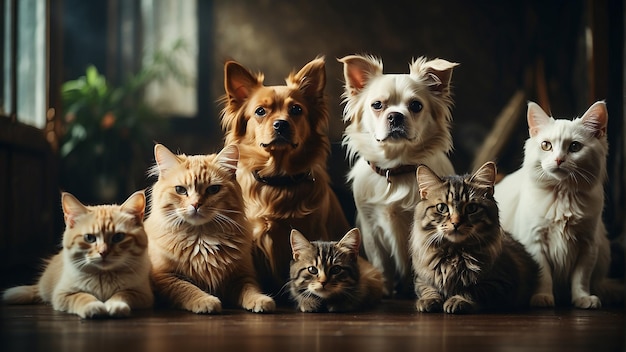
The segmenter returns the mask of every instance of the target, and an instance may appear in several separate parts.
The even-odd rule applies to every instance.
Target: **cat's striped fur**
[[[422,200],[415,208],[414,224],[411,236],[412,262],[415,275],[416,307],[420,312],[444,311],[448,313],[464,313],[487,309],[513,309],[528,306],[536,281],[538,267],[524,248],[500,227],[497,205],[493,198],[493,189],[496,173],[494,164],[490,162],[483,165],[474,175],[439,177],[426,166],[420,166],[417,171],[417,179]]]
[[[309,242],[305,236],[296,230],[292,230],[290,237],[293,257],[290,268],[289,290],[292,298],[297,304],[299,310],[306,312],[317,312],[324,311],[335,312],[360,310],[374,307],[382,299],[383,289],[383,278],[380,272],[359,255],[361,240],[359,229],[351,229],[340,241],[317,241]]]

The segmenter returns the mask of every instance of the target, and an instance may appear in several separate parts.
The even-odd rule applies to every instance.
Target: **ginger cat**
[[[86,206],[69,193],[62,193],[62,204],[66,226],[63,238],[63,249],[49,260],[43,273],[35,285],[13,287],[4,292],[3,301],[10,304],[25,304],[41,302],[51,303],[54,309],[78,315],[83,318],[107,317],[124,317],[130,315],[131,309],[148,308],[153,305],[153,294],[149,282],[150,263],[147,251],[148,245],[143,225],[143,218],[145,207],[145,194],[140,190],[129,197],[121,206],[115,205]]]
[[[158,297],[166,300],[169,305],[196,313],[219,313],[222,309],[222,300],[254,312],[269,312],[275,309],[274,299],[261,293],[252,262],[252,237],[249,223],[245,216],[241,189],[234,176],[239,155],[238,147],[228,145],[219,154],[187,156],[174,154],[162,145],[155,145],[156,165],[151,172],[159,177],[152,190],[151,210],[145,226],[150,240],[149,252],[153,267],[152,278]]]

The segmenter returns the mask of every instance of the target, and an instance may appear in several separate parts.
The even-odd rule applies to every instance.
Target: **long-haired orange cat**
[[[62,193],[62,204],[66,226],[63,238],[63,249],[49,260],[41,277],[35,285],[13,287],[4,292],[3,301],[10,304],[25,304],[41,302],[51,303],[54,309],[76,314],[83,318],[89,318],[109,316],[116,317],[129,316],[131,309],[148,308],[153,305],[153,294],[149,282],[150,263],[147,251],[147,238],[143,225],[145,198],[143,191],[138,191],[129,197],[121,206],[113,205],[85,206],[72,195],[68,193]]]
[[[251,255],[252,239],[249,224],[244,213],[240,186],[236,183],[235,174],[239,150],[234,146],[227,146],[219,154],[203,155],[175,155],[162,145],[155,145],[156,164],[152,173],[159,176],[152,190],[150,215],[145,223],[150,242],[149,249],[153,267],[152,278],[158,298],[164,299],[169,305],[196,313],[216,313],[222,310],[222,301],[255,312],[269,312],[275,309],[274,299],[261,293],[256,278]]]

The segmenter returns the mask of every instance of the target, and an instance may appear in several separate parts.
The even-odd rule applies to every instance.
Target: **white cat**
[[[601,307],[601,299],[607,292],[605,283],[610,262],[610,249],[606,230],[602,220],[604,197],[603,184],[607,177],[606,162],[608,150],[607,133],[608,113],[604,102],[600,101],[593,104],[582,117],[571,120],[550,118],[536,103],[529,102],[527,117],[530,137],[526,142],[523,166],[496,185],[495,197],[499,205],[502,224],[505,230],[511,233],[524,245],[541,267],[538,287],[530,302],[534,307],[551,307],[562,298],[569,297],[574,306],[580,308],[593,309]]]

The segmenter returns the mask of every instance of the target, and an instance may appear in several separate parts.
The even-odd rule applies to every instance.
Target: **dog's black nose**
[[[387,119],[391,127],[400,127],[403,125],[404,121],[404,115],[398,112],[393,112],[389,114],[388,113]]]
[[[276,133],[283,135],[288,134],[289,132],[289,124],[287,121],[283,120],[277,120],[273,122],[273,127]]]

